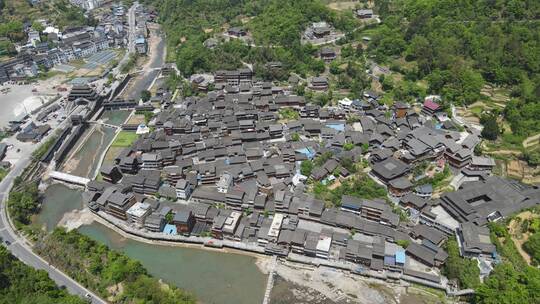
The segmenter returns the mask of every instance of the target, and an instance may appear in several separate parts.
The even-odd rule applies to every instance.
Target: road
[[[129,27],[128,38],[128,52],[130,53],[134,53],[135,51],[135,42],[136,36],[135,38],[136,30],[136,24],[135,13],[136,9],[138,6],[138,2],[135,2],[130,8],[128,11],[128,23]]]
[[[7,217],[6,202],[8,198],[10,190],[16,177],[22,174],[25,168],[30,164],[33,151],[37,149],[40,145],[19,142],[12,137],[4,139],[5,143],[14,145],[7,152],[5,160],[9,160],[13,165],[8,174],[0,183],[0,237],[5,241],[11,242],[8,249],[13,255],[26,264],[34,268],[45,270],[53,281],[59,286],[65,286],[70,293],[84,297],[88,294],[92,297],[92,303],[105,304],[106,302],[90,291],[53,266],[49,265],[46,261],[33,252],[30,246],[23,237],[19,235],[11,225]],[[60,123],[51,131],[47,137],[42,140],[42,144],[50,138],[56,129],[60,129],[64,127],[64,123]]]
[[[135,11],[139,4],[135,2],[128,11],[128,43],[127,50],[122,58],[112,72],[114,76],[118,75],[120,72],[120,68],[128,61],[131,54],[135,52],[135,41],[136,37],[135,36],[136,30]]]

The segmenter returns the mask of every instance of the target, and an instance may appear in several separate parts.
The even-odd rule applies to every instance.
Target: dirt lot
[[[522,249],[522,245],[527,241],[531,234],[531,232],[521,233],[520,225],[523,220],[529,220],[540,216],[529,211],[525,211],[517,215],[521,220],[520,222],[514,219],[509,223],[508,227],[509,231],[512,236],[512,239],[519,252],[526,262],[530,265],[531,263],[531,259],[529,255]]]
[[[145,119],[144,115],[140,114],[134,114],[136,115],[132,115],[128,121],[127,124],[137,124],[145,123]]]
[[[327,5],[330,9],[342,11],[345,10],[349,10],[354,9],[356,5],[360,3],[359,1],[346,1],[340,2],[342,1],[336,1],[338,2],[334,2],[330,3]]]
[[[112,147],[111,145],[107,151],[107,152],[103,160],[103,164],[101,165],[109,165],[114,164],[114,160],[116,157],[120,152],[120,151],[124,149],[123,147]]]

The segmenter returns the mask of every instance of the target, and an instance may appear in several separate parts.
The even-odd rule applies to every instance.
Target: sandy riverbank
[[[276,269],[276,274],[282,279],[289,283],[290,290],[298,302],[306,303],[317,302],[324,298],[331,299],[331,303],[361,303],[370,304],[399,303],[399,299],[406,291],[405,287],[395,284],[384,282],[384,286],[381,281],[350,274],[343,271],[325,267],[317,267],[285,261],[277,264]],[[270,261],[258,260],[257,265],[263,272],[268,273],[270,265]]]
[[[276,290],[272,292],[272,303],[297,303],[316,304],[320,303],[331,304],[353,303],[370,304],[397,303],[415,303],[409,301],[422,300],[418,303],[438,303],[437,298],[409,294],[406,284],[402,285],[351,274],[347,272],[327,267],[318,267],[280,260],[275,268],[277,281]],[[70,212],[64,215],[58,226],[64,226],[69,230],[78,228],[84,225],[89,225],[95,221],[107,227],[125,238],[137,241],[142,243],[173,247],[192,248],[210,251],[250,256],[256,258],[256,265],[262,273],[268,274],[270,270],[271,258],[266,255],[227,248],[211,248],[198,244],[150,240],[126,233],[92,212],[87,208]]]

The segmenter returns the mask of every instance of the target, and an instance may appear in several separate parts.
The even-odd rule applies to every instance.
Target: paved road
[[[135,43],[134,45],[136,27],[135,26],[135,10],[138,5],[138,2],[135,2],[128,11],[128,44],[127,49],[123,57],[119,62],[112,72],[116,77],[120,72],[120,68],[128,61],[130,54],[135,53]]]
[[[59,270],[50,265],[44,260],[32,251],[30,247],[23,238],[18,235],[11,226],[8,221],[5,207],[9,192],[15,178],[21,174],[31,161],[31,151],[26,151],[25,156],[20,159],[12,168],[9,173],[0,184],[0,237],[5,241],[12,243],[7,247],[11,253],[26,264],[37,269],[41,269],[46,271],[51,279],[55,281],[58,286],[65,286],[70,293],[84,297],[88,294],[90,295],[93,303],[103,304],[107,303]],[[31,150],[37,149],[37,145],[34,145]]]

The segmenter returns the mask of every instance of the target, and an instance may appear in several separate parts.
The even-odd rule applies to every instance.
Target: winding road
[[[104,304],[107,303],[98,296],[75,281],[60,270],[51,265],[42,258],[33,252],[30,245],[25,238],[18,234],[11,224],[9,218],[8,220],[6,203],[9,195],[10,190],[16,177],[22,174],[24,170],[31,162],[31,154],[39,145],[35,145],[31,151],[23,151],[24,155],[12,168],[7,176],[0,183],[0,236],[10,252],[20,260],[26,264],[36,269],[45,270],[53,281],[59,286],[65,286],[68,291],[72,294],[81,296],[83,298],[89,298],[92,303]]]

